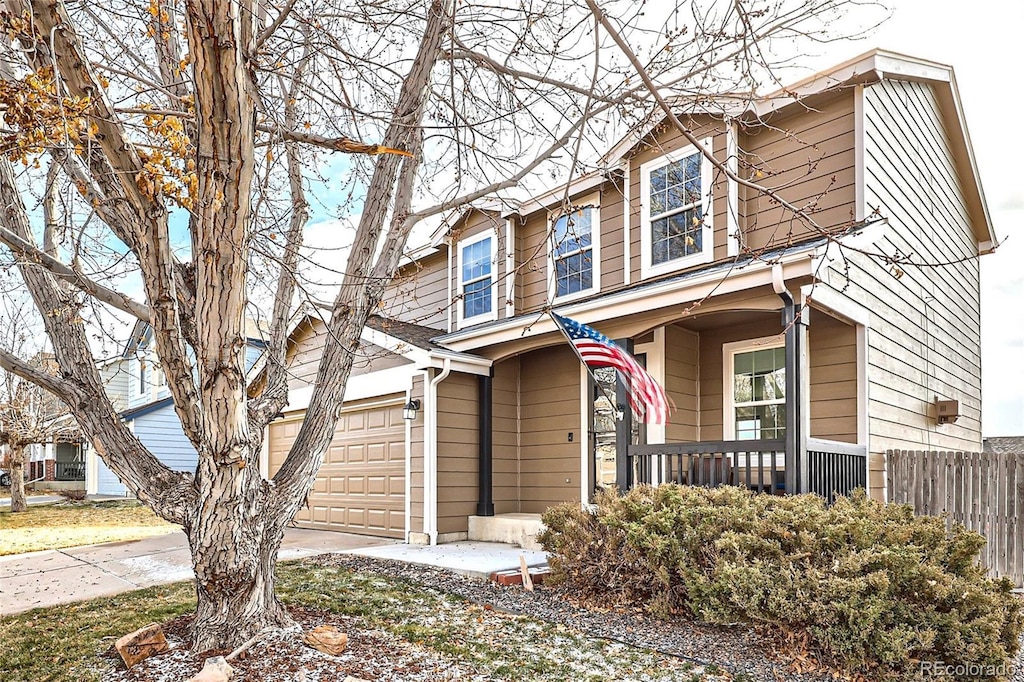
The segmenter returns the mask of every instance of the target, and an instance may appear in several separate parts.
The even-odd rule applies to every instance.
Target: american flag
[[[635,358],[606,336],[586,325],[551,312],[552,317],[569,338],[581,360],[590,367],[613,367],[628,384],[630,396],[630,404],[635,414],[649,424],[666,424],[670,408],[670,401],[663,387],[637,362]]]

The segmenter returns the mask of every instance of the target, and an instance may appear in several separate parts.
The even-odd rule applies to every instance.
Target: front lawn
[[[168,523],[159,518],[147,507],[135,501],[117,500],[101,502],[68,501],[47,505],[33,505],[25,512],[13,513],[8,510],[0,511],[0,555],[4,555],[117,541],[134,540],[174,532],[179,526]]]
[[[591,637],[563,626],[524,617],[507,615],[404,580],[310,561],[279,566],[278,593],[286,604],[353,618],[355,627],[379,630],[386,636],[426,650],[452,665],[469,666],[494,680],[705,680],[701,672],[681,659]],[[40,609],[0,620],[0,678],[8,682],[73,682],[108,679],[114,662],[100,656],[121,635],[151,622],[162,622],[193,609],[191,583],[182,583],[54,608]]]

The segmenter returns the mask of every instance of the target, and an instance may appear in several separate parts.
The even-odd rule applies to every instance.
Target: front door
[[[592,455],[590,459],[591,496],[598,490],[616,487],[617,482],[616,465],[619,454],[616,450],[616,433],[618,408],[629,409],[628,405],[615,405],[618,385],[620,378],[614,368],[595,368],[589,382],[591,399],[590,404],[590,447]],[[644,424],[632,418],[631,444],[646,444],[646,429]],[[641,365],[646,367],[646,354],[638,354],[634,356]],[[624,458],[627,453],[620,453]]]

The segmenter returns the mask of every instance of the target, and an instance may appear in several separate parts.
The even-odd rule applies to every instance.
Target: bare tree
[[[289,618],[274,595],[275,561],[285,527],[307,496],[331,438],[362,328],[382,298],[417,223],[482,197],[504,197],[523,182],[551,181],[595,168],[598,148],[651,112],[652,91],[700,98],[702,105],[749,96],[774,65],[765,48],[772,41],[823,36],[846,0],[812,0],[679,3],[657,20],[631,2],[609,3],[593,12],[583,2],[479,3],[444,0],[365,0],[344,4],[320,0],[161,0],[66,4],[61,0],[7,0],[0,23],[9,39],[0,96],[5,118],[0,176],[0,240],[12,253],[52,345],[59,374],[45,372],[10,349],[0,349],[0,366],[61,396],[106,463],[134,494],[187,533],[196,574],[195,648],[227,647]],[[257,467],[266,426],[288,401],[284,357],[288,321],[305,287],[298,275],[306,226],[316,201],[317,176],[329,161],[343,168],[342,207],[357,216],[346,263],[332,295],[328,337],[306,418],[281,469],[268,481]],[[121,424],[101,386],[89,336],[112,312],[147,322],[184,431],[200,455],[195,475],[168,470]],[[270,319],[265,387],[256,398],[247,398],[244,367],[244,317],[254,300]],[[645,46],[629,56],[644,63],[644,82],[637,81],[632,61],[604,47],[607,17],[614,17],[617,39]],[[42,247],[35,207],[41,195],[45,211]],[[53,169],[44,180],[40,156],[48,156]]]
[[[54,395],[36,384],[8,371],[0,371],[0,444],[8,448],[7,458],[11,480],[11,512],[22,512],[27,510],[25,483],[26,450],[28,446],[80,442],[83,436],[67,407]],[[9,338],[5,345],[23,349],[29,345],[25,330],[7,318],[5,333]],[[57,368],[52,353],[36,352],[28,362],[39,372],[49,375],[56,374]]]

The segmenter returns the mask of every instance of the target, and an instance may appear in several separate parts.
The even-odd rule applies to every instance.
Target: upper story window
[[[552,245],[549,262],[554,298],[565,299],[589,293],[597,289],[600,282],[598,253],[599,243],[599,210],[596,205],[578,207],[554,219],[551,232]]]
[[[641,165],[641,248],[643,277],[653,276],[712,260],[712,235],[711,164],[698,148],[690,146]],[[711,137],[701,141],[706,150],[711,150]]]
[[[148,369],[146,360],[143,359],[139,361],[139,379],[138,392],[140,396],[145,396],[149,390],[148,379]]]
[[[497,319],[497,292],[495,284],[495,251],[496,241],[492,232],[486,232],[471,238],[459,245],[459,289],[462,299],[459,309],[460,323],[474,323]]]

